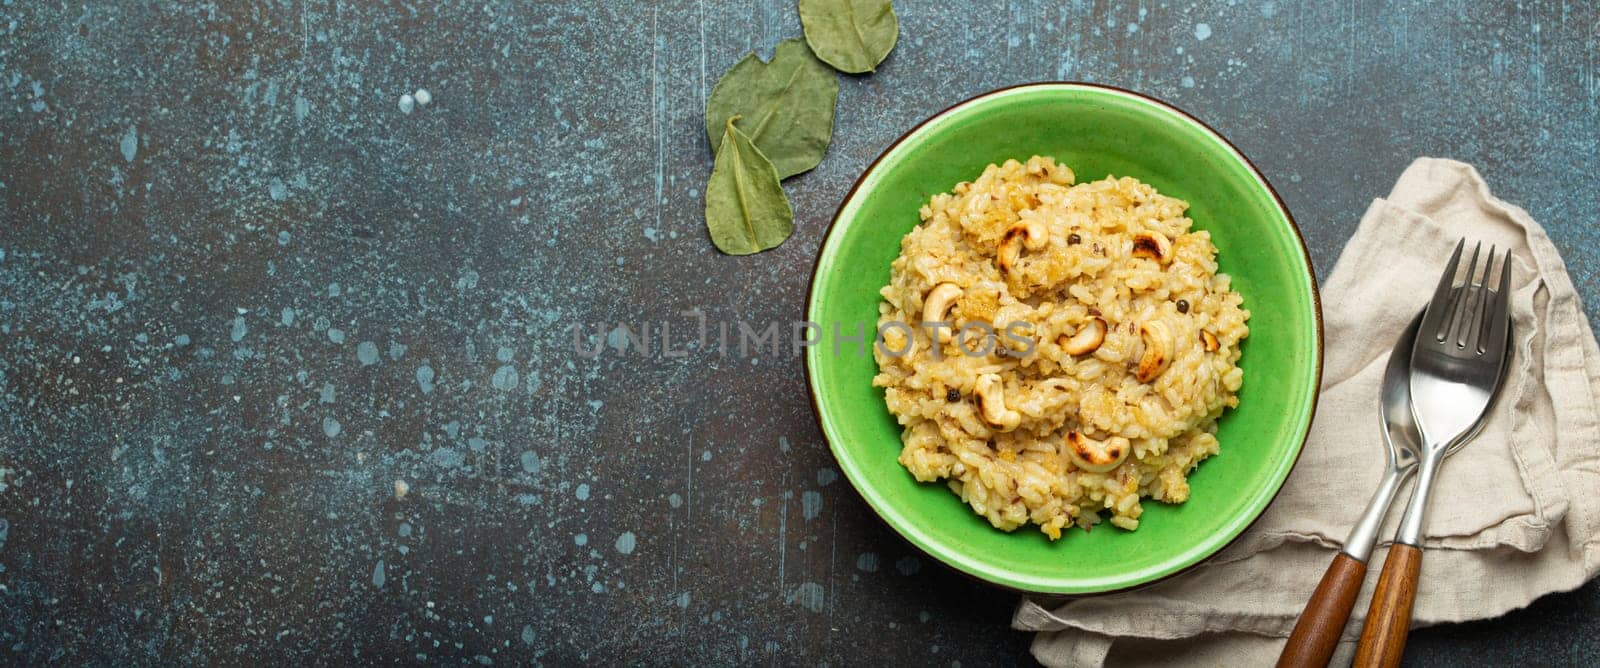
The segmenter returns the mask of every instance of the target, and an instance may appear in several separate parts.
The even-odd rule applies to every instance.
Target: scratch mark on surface
[[[783,494],[780,509],[779,545],[780,550],[779,569],[779,585],[778,589],[780,601],[785,594],[786,564],[786,539],[787,507],[790,495]],[[787,488],[787,473],[781,476],[780,489]]]
[[[669,555],[669,568],[673,589],[677,591],[678,581],[677,554],[678,546],[679,533],[675,517],[669,515],[667,519],[669,531],[672,537],[671,548]]]
[[[1011,35],[1013,28],[1013,22],[1011,9],[1009,0],[1004,0],[1001,4],[1001,16],[1007,17],[1006,21],[1004,34],[1002,36],[1002,40],[1005,46],[1005,50],[1006,62],[1010,62],[1011,52]]]
[[[658,66],[665,39],[660,35],[658,28],[659,7],[652,9],[652,12],[651,109],[652,125],[657,151],[654,181],[655,185],[654,195],[655,223],[656,229],[661,229],[663,201],[664,178],[664,163],[665,149],[662,128],[665,105],[660,83],[661,75]]]
[[[1592,110],[1599,106],[1600,100],[1600,76],[1597,76],[1597,64],[1595,55],[1597,50],[1592,48],[1588,50],[1588,81],[1589,105]],[[1592,44],[1596,42],[1595,36],[1596,30],[1600,28],[1600,20],[1597,20],[1590,28],[1588,43]]]
[[[1531,54],[1529,72],[1532,77],[1534,86],[1534,95],[1536,99],[1543,97],[1545,81],[1542,48],[1541,25],[1537,15],[1533,15],[1530,30]]]
[[[692,432],[688,440],[686,451],[688,466],[688,477],[685,494],[685,499],[686,519],[692,519],[693,493],[693,481],[694,459],[693,455],[694,445],[694,438]]]
[[[1346,75],[1344,79],[1346,95],[1354,91],[1356,72],[1355,57],[1357,44],[1359,43],[1357,9],[1355,1],[1351,0],[1348,4],[1349,14],[1347,23],[1349,32],[1349,43],[1346,52]]]
[[[302,46],[299,59],[298,60],[299,70],[296,77],[303,87],[306,69],[306,59],[309,51],[310,39],[308,12],[308,2],[302,2],[300,8],[300,35],[302,39]]]
[[[675,516],[668,515],[669,529],[672,535],[672,541],[669,562],[669,569],[674,590],[678,589],[678,574],[677,557],[680,534]],[[689,474],[692,482],[692,458],[691,456]],[[690,450],[692,453],[692,435],[691,440]]]
[[[703,117],[706,107],[706,102],[708,98],[707,81],[707,53],[705,33],[705,2],[701,0],[699,4],[700,14],[699,18],[700,40],[700,68],[702,111]]]
[[[837,524],[838,512],[831,512],[830,542],[830,552],[828,574],[828,615],[831,620],[837,598],[836,593],[836,585],[834,577],[835,564],[837,557]]]

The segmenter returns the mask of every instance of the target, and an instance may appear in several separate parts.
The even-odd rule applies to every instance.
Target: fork
[[[1488,409],[1499,390],[1509,352],[1510,320],[1509,314],[1510,252],[1506,252],[1498,279],[1498,291],[1487,288],[1496,259],[1493,246],[1479,273],[1480,242],[1466,265],[1462,289],[1453,289],[1464,246],[1464,238],[1457,246],[1426,311],[1413,350],[1410,372],[1412,408],[1423,446],[1418,478],[1376,586],[1353,665],[1360,666],[1397,666],[1403,653],[1420,571],[1422,537],[1430,491],[1447,449],[1474,437],[1486,421]]]

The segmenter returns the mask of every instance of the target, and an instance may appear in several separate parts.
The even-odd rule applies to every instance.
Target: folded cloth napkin
[[[1482,433],[1444,463],[1430,505],[1419,591],[1411,621],[1418,626],[1499,616],[1549,593],[1576,589],[1600,570],[1600,411],[1600,351],[1563,262],[1543,229],[1522,210],[1493,197],[1479,174],[1469,164],[1423,157],[1406,169],[1387,199],[1374,200],[1321,291],[1325,326],[1324,378],[1317,413],[1300,461],[1274,503],[1233,545],[1185,574],[1131,592],[1063,600],[1024,599],[1013,618],[1015,628],[1038,631],[1031,652],[1045,665],[1131,665],[1182,662],[1218,665],[1266,665],[1275,660],[1306,601],[1375,488],[1384,466],[1377,416],[1379,386],[1391,345],[1428,298],[1453,247],[1463,237],[1513,251],[1514,350],[1505,386]],[[1333,662],[1348,664],[1360,633],[1376,577],[1410,487],[1399,495],[1369,566],[1369,576]],[[1188,503],[1205,503],[1202,489]],[[1240,398],[1248,402],[1249,379]]]

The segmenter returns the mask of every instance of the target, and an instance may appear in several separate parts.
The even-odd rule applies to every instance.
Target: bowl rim
[[[1033,589],[994,580],[937,554],[909,536],[886,517],[876,503],[864,493],[844,463],[823,419],[814,366],[809,354],[802,356],[808,393],[814,418],[832,456],[852,488],[871,510],[873,515],[903,541],[944,567],[986,585],[1017,593],[1075,597],[1102,596],[1143,588],[1187,573],[1235,543],[1256,524],[1274,502],[1301,459],[1319,403],[1325,351],[1324,326],[1321,300],[1313,262],[1298,223],[1277,190],[1260,170],[1231,140],[1196,116],[1172,104],[1152,96],[1116,86],[1080,81],[1041,81],[1002,87],[961,100],[929,116],[906,131],[887,146],[865,167],[841,200],[819,243],[809,279],[803,316],[808,317],[814,304],[819,271],[824,257],[846,207],[884,159],[921,130],[958,110],[990,98],[1025,89],[1084,89],[1130,97],[1176,115],[1192,123],[1226,147],[1265,188],[1288,223],[1308,272],[1315,333],[1315,362],[1312,379],[1313,390],[1304,428],[1298,437],[1293,459],[1261,508],[1229,538],[1210,551],[1169,573],[1117,587],[1097,590]]]

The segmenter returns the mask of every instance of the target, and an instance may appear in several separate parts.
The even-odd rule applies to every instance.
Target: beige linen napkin
[[[1462,237],[1513,249],[1514,352],[1506,385],[1483,432],[1444,464],[1431,503],[1414,626],[1487,618],[1525,606],[1543,594],[1576,589],[1600,569],[1600,420],[1595,393],[1600,386],[1600,351],[1562,261],[1545,232],[1525,211],[1495,198],[1471,165],[1424,157],[1406,169],[1387,199],[1374,200],[1321,291],[1325,322],[1325,373],[1317,413],[1301,459],[1278,497],[1256,524],[1223,552],[1183,575],[1129,593],[1063,600],[1024,599],[1012,622],[1017,629],[1038,631],[1031,650],[1045,665],[1156,664],[1267,665],[1276,659],[1299,613],[1377,484],[1383,467],[1383,448],[1376,414],[1379,384],[1392,343],[1429,297],[1454,244]],[[1410,486],[1395,503],[1334,663],[1347,665],[1362,626],[1373,587]],[[1206,503],[1198,489],[1188,504]],[[1271,379],[1255,379],[1264,392]],[[1252,390],[1248,377],[1241,400]]]

